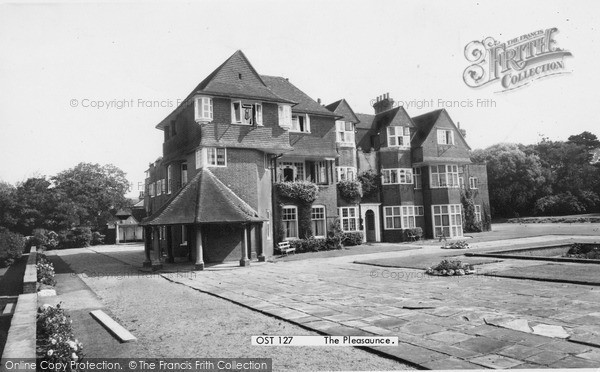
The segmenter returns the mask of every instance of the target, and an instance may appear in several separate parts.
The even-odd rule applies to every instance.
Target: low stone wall
[[[32,245],[29,255],[26,266],[23,283],[23,294],[36,293],[37,291],[37,272],[36,268],[37,252],[37,247],[33,246]]]
[[[32,247],[30,251],[24,276],[23,285],[23,290],[24,294],[19,295],[11,321],[2,357],[2,366],[4,366],[6,360],[10,359],[14,362],[21,360],[27,363],[15,369],[35,371],[35,367],[30,368],[32,361],[35,361],[36,355],[36,330],[37,308],[37,273],[36,269],[37,247]]]

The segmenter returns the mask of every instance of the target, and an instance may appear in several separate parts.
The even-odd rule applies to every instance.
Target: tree
[[[111,212],[129,206],[129,202],[124,196],[130,186],[124,172],[114,165],[104,165],[85,163],[81,163],[74,167],[62,172],[52,178],[58,192],[74,203],[77,207],[77,215],[81,226],[99,227],[104,226],[111,217]]]
[[[15,214],[15,198],[16,188],[12,185],[3,181],[0,181],[0,227],[4,227],[8,229],[13,229],[16,225],[17,221],[17,217]]]
[[[588,150],[593,150],[600,147],[600,140],[598,140],[597,136],[587,131],[585,131],[580,134],[568,137],[568,142],[572,143],[576,145],[582,146]]]
[[[546,182],[539,157],[534,154],[526,154],[517,144],[497,144],[482,150],[475,150],[471,157],[473,161],[487,164],[489,192],[492,214],[508,217],[530,213],[539,194],[544,195],[547,190]]]

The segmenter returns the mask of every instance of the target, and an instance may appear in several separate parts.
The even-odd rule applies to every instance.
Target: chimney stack
[[[376,101],[373,105],[376,114],[386,111],[394,107],[394,100],[389,97],[389,93],[385,93],[385,94],[378,96],[375,101]]]

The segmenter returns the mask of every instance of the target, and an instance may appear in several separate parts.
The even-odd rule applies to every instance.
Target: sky
[[[113,164],[125,171],[132,186],[130,195],[137,195],[143,187],[144,171],[162,152],[163,133],[155,128],[197,84],[237,50],[242,50],[260,74],[283,76],[312,97],[326,104],[345,98],[357,113],[373,113],[371,101],[386,92],[413,116],[444,107],[467,133],[466,140],[474,150],[502,142],[533,144],[543,137],[564,141],[570,135],[588,131],[600,136],[600,127],[597,117],[600,49],[597,17],[600,2],[594,1],[362,1],[348,0],[232,1],[30,2],[0,2],[0,158],[0,180],[15,184],[33,176],[52,176],[81,162]],[[498,81],[476,89],[466,85],[462,74],[471,63],[465,57],[466,45],[490,37],[502,43],[526,34],[555,27],[554,45],[573,54],[563,59],[562,74],[539,79],[521,88],[503,92]]]

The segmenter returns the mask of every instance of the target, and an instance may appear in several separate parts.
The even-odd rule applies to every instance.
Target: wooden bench
[[[276,249],[280,252],[281,255],[286,255],[291,252],[295,253],[296,248],[290,246],[290,245],[289,241],[279,242]]]

